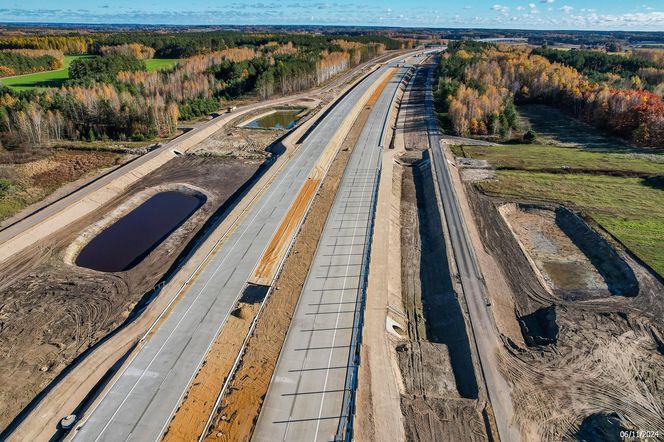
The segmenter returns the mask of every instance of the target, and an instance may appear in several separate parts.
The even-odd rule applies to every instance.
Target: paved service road
[[[136,357],[121,374],[73,438],[78,441],[120,441],[125,440],[154,441],[160,438],[213,341],[233,308],[245,284],[301,187],[330,140],[357,101],[386,69],[382,67],[368,77],[343,98],[315,129],[286,165],[272,184],[225,242],[154,334],[139,351]]]
[[[500,439],[504,441],[516,442],[520,441],[520,434],[512,423],[513,409],[510,388],[498,370],[496,356],[502,343],[498,340],[495,324],[485,297],[486,296],[480,274],[453,186],[447,162],[441,148],[438,123],[434,113],[432,92],[433,68],[429,65],[426,102],[428,136],[436,173],[436,180],[442,200],[444,213],[449,232],[457,268],[459,273],[485,381],[497,424]]]
[[[382,139],[387,128],[385,122],[397,88],[407,69],[400,68],[382,92],[372,110],[355,146],[341,182],[323,231],[292,321],[253,436],[253,441],[327,441],[334,440],[341,417],[349,363],[352,335],[357,326],[356,315],[363,315],[362,302],[372,225],[375,207],[374,193],[377,185],[382,157]]]

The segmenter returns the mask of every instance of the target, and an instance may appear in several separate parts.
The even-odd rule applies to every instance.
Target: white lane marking
[[[241,235],[233,244],[231,248],[214,271],[205,284],[199,291],[194,299],[175,326],[148,365],[143,371],[139,377],[111,417],[95,440],[97,442],[102,436],[117,414],[126,402],[136,387],[141,381],[156,359],[161,353],[164,348],[198,300],[203,292],[208,286],[226,261],[230,255],[243,238],[256,219],[262,212],[267,203],[270,202],[270,198],[264,198],[265,200],[256,213],[245,227]],[[301,153],[293,164],[292,168],[278,178],[278,186],[281,186],[288,176],[292,175],[297,169],[295,165],[305,158],[306,150],[313,144],[309,144],[304,150],[298,151]]]
[[[327,366],[325,370],[325,381],[323,386],[320,405],[318,415],[316,430],[314,437],[314,442],[316,442],[318,438],[322,413],[325,401],[325,393],[329,379],[330,367],[333,358],[334,348],[336,342],[337,330],[340,318],[341,310],[341,303],[338,306],[333,335]],[[343,299],[343,294],[346,288],[346,284],[348,280],[348,274],[351,258],[349,254],[346,267],[343,284],[342,286],[344,290],[341,291],[340,298],[340,303]],[[377,146],[370,146],[371,152],[370,158],[368,164],[373,164],[373,158],[376,151],[382,149]],[[356,235],[360,217],[360,212],[358,209],[353,230],[353,236]],[[365,177],[362,187],[362,195],[366,193],[367,181]],[[374,171],[374,179],[379,165],[377,164]],[[367,239],[365,235],[365,246]]]

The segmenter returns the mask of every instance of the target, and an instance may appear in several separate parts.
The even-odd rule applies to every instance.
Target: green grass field
[[[72,61],[76,59],[96,57],[93,55],[77,55],[73,56],[65,56],[65,67],[59,70],[29,74],[11,77],[0,78],[0,83],[8,86],[16,90],[29,90],[37,88],[56,87],[60,87],[68,77],[68,68]],[[172,67],[181,60],[177,59],[150,59],[145,61],[148,71],[153,71]]]
[[[171,68],[177,64],[182,59],[149,59],[144,61],[148,71],[152,71]]]
[[[28,90],[36,88],[55,87],[59,87],[68,77],[68,70],[69,66],[73,60],[83,58],[90,58],[95,56],[87,55],[64,56],[64,68],[58,70],[28,74],[17,76],[4,78],[0,78],[0,83],[17,90]]]
[[[463,146],[463,153],[469,157],[487,160],[496,167],[507,167],[514,170],[498,170],[497,179],[480,183],[480,188],[486,193],[534,201],[557,202],[582,210],[623,243],[635,254],[660,274],[664,276],[664,187],[662,183],[647,177],[630,177],[610,176],[600,172],[609,170],[635,172],[652,175],[664,175],[664,156],[598,152],[594,152],[578,148],[531,145],[508,145],[495,147],[473,146]],[[544,173],[541,169],[559,168],[562,164],[585,173]]]
[[[595,152],[581,148],[537,145],[502,145],[500,146],[466,146],[462,148],[465,154],[473,158],[487,160],[495,166],[513,169],[534,170],[567,168],[588,171],[613,171],[664,174],[664,155],[632,153],[615,153]]]

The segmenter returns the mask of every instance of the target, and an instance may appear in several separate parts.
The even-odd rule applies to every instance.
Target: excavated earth
[[[4,355],[0,362],[0,428],[4,428],[75,359],[118,327],[152,294],[152,290],[178,262],[178,258],[188,252],[188,247],[212,224],[218,221],[244,184],[262,170],[263,159],[222,158],[206,158],[199,156],[180,156],[143,178],[102,210],[55,233],[46,241],[16,256],[4,266],[0,274],[0,352]],[[66,251],[91,225],[102,223],[136,195],[175,185],[195,188],[205,193],[206,201],[193,215],[129,271],[106,273],[75,266]]]
[[[486,441],[491,439],[491,413],[478,379],[479,368],[473,350],[461,301],[450,271],[443,227],[436,196],[430,160],[427,152],[428,142],[424,115],[424,90],[426,77],[421,71],[414,77],[412,90],[405,94],[400,119],[406,152],[399,157],[395,166],[395,179],[400,179],[401,269],[401,289],[403,305],[407,321],[406,329],[396,347],[398,362],[403,381],[401,406],[406,437],[408,441]]]
[[[511,289],[522,336],[511,336],[507,330],[500,330],[507,350],[500,353],[501,369],[511,385],[516,420],[525,440],[624,440],[618,437],[621,430],[648,430],[664,432],[664,334],[664,285],[660,277],[642,264],[591,220],[560,206],[508,201],[482,194],[474,185],[467,183],[466,191],[484,248],[496,261]]]

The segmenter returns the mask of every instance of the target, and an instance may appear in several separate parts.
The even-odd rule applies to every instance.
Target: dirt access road
[[[429,116],[427,123],[429,142],[439,190],[457,267],[469,313],[472,329],[481,363],[484,378],[494,412],[496,423],[501,440],[517,442],[522,439],[520,433],[513,423],[514,412],[510,387],[501,373],[496,358],[502,346],[485,290],[483,280],[466,229],[448,167],[448,162],[443,153],[437,120],[434,113],[432,92],[433,70],[430,66],[427,88],[426,106]]]
[[[214,232],[200,247],[200,252],[187,261],[169,283],[163,288],[161,293],[137,319],[112,337],[88,356],[77,364],[75,371],[70,372],[51,389],[45,399],[40,401],[20,429],[28,431],[25,436],[33,439],[38,436],[48,438],[49,428],[54,428],[54,423],[62,416],[72,411],[77,403],[95,386],[103,374],[112,366],[119,356],[129,351],[139,337],[143,335],[153,321],[180,293],[188,275],[192,274],[201,262],[201,258],[217,246],[223,234]],[[268,184],[274,168],[279,169],[297,149],[296,141],[307,129],[307,123],[315,123],[315,117],[292,134],[293,141],[283,140],[286,151],[260,180],[252,187],[217,229],[221,232],[230,228],[233,220],[243,213],[258,192]],[[338,87],[338,91],[329,86],[322,89],[327,94],[336,95],[344,92],[348,86],[342,83],[349,80],[353,83],[360,74],[356,69],[333,83]],[[366,71],[370,63],[362,69]],[[324,107],[319,115],[324,114]],[[41,428],[46,431],[35,431]],[[234,119],[239,115],[234,113]]]
[[[350,80],[363,69],[395,54],[389,54],[358,66],[326,85],[303,93],[250,104],[241,107],[231,113],[223,114],[193,129],[165,144],[95,180],[56,201],[41,208],[24,218],[0,230],[0,262],[4,262],[8,258],[43,239],[80,218],[97,210],[117,196],[142,177],[166,163],[179,154],[186,152],[239,116],[263,108],[276,106],[311,97],[322,97],[328,94],[334,89]]]

